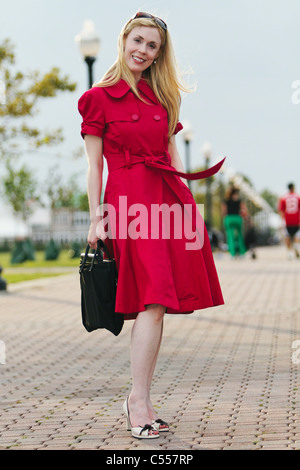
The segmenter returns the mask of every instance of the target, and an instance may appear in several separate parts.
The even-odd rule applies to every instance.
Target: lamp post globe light
[[[89,20],[85,20],[81,32],[75,37],[75,41],[78,45],[80,51],[88,67],[89,88],[91,88],[93,84],[93,65],[96,59],[100,46],[100,39],[95,29],[95,26],[93,22]]]
[[[206,195],[205,199],[206,213],[206,221],[209,228],[210,230],[212,226],[212,207],[211,188],[212,178],[210,177],[206,179]],[[209,168],[210,164],[211,156],[212,152],[211,145],[209,142],[204,142],[201,149],[205,159],[205,169]]]
[[[189,173],[190,171],[190,142],[192,141],[193,137],[193,131],[192,129],[189,121],[183,121],[182,126],[183,124],[182,137],[185,144],[185,148],[186,168],[186,172]],[[187,180],[189,189],[191,189],[191,180]]]

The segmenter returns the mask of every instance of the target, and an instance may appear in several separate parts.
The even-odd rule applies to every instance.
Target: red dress
[[[118,282],[116,304],[116,312],[123,313],[125,319],[135,319],[139,311],[144,311],[147,304],[160,304],[166,306],[166,313],[191,313],[195,310],[223,304],[223,299],[207,233],[191,192],[182,181],[172,166],[168,151],[168,127],[167,112],[158,102],[154,93],[145,80],[141,79],[138,84],[139,90],[146,103],[138,99],[124,80],[111,87],[94,87],[83,94],[79,100],[78,109],[83,118],[81,135],[90,134],[103,138],[103,153],[107,161],[108,177],[105,191],[104,202],[114,208],[111,237],[107,240],[115,258],[118,270]],[[174,212],[167,210],[161,218],[169,216],[167,229],[160,218],[157,227],[157,210],[164,203],[166,208],[174,208]],[[190,232],[184,228],[188,220],[192,223]],[[175,134],[183,128],[179,122]],[[182,219],[179,213],[175,209],[182,209]],[[176,225],[171,222],[176,219]]]

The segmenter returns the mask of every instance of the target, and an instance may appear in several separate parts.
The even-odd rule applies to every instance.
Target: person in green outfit
[[[229,252],[232,257],[239,256],[243,256],[247,251],[244,239],[243,232],[243,218],[247,216],[248,212],[245,203],[241,200],[240,195],[239,189],[233,186],[229,190],[229,191],[223,205],[224,222],[226,233],[228,248]]]

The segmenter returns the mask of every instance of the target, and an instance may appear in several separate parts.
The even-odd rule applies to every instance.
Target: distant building
[[[31,237],[34,242],[46,242],[52,239],[59,243],[67,243],[75,241],[86,241],[86,240],[90,225],[90,218],[89,213],[69,208],[60,208],[52,210],[50,224],[48,225],[44,225],[35,223],[31,227]]]

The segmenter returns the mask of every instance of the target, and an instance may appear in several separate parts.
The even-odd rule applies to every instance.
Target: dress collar
[[[126,94],[130,89],[130,87],[125,80],[122,79],[114,85],[105,87],[104,88],[107,93],[114,98],[121,98],[125,96]]]
[[[121,79],[117,84],[111,86],[105,87],[105,91],[111,96],[114,98],[120,98],[124,97],[131,88],[130,87],[125,80]],[[149,99],[156,104],[158,104],[158,101],[153,91],[144,78],[141,78],[137,85],[139,91],[143,94]]]
[[[150,86],[149,85],[146,79],[142,78],[141,78],[137,85],[139,90],[142,93],[155,104],[158,104],[158,101],[156,96],[154,92]]]

